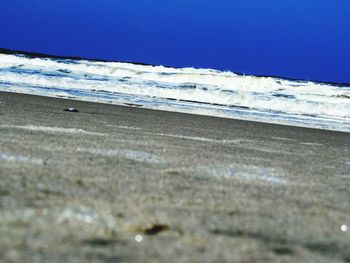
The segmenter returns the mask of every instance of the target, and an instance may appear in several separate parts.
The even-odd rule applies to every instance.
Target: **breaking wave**
[[[177,68],[136,64],[120,62],[106,62],[90,60],[46,57],[40,56],[34,57],[23,54],[0,54],[0,90],[56,97],[60,97],[124,105],[142,106],[148,108],[241,119],[300,126],[345,131],[350,132],[350,91],[349,86],[315,82],[284,79],[275,77],[269,77],[249,76],[209,69]]]

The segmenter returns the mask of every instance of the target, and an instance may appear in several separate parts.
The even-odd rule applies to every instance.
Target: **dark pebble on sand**
[[[67,108],[65,108],[64,111],[68,112],[72,112],[77,113],[80,111],[78,109],[71,107]]]
[[[171,228],[168,225],[164,224],[155,224],[148,227],[142,227],[138,229],[140,233],[147,235],[156,235],[161,232],[166,231],[167,231]]]

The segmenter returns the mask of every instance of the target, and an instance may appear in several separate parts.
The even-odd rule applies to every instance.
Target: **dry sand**
[[[350,192],[350,134],[183,114],[7,93],[0,93],[0,262],[262,262],[350,262]],[[75,107],[80,112],[65,112],[66,107]]]

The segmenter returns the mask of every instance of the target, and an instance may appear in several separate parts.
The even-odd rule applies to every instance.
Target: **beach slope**
[[[301,128],[227,119],[86,102],[0,92],[0,262],[115,262],[119,261],[134,262],[350,262],[350,202],[350,134],[323,130]]]

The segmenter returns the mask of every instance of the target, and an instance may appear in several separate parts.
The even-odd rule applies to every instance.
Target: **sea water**
[[[211,69],[181,68],[136,64],[120,62],[107,62],[92,60],[45,57],[40,56],[36,57],[23,54],[0,54],[0,91],[4,91],[80,100],[148,108],[153,109],[188,113],[247,120],[350,132],[350,85],[340,85],[328,83],[286,79],[275,77],[265,77],[239,74]]]

